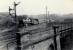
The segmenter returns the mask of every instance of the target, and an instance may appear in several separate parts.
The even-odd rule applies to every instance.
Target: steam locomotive
[[[21,26],[25,26],[26,27],[31,25],[35,25],[39,24],[39,20],[38,19],[30,18],[23,19],[25,18],[21,19],[19,19],[18,22],[19,24],[17,25]]]

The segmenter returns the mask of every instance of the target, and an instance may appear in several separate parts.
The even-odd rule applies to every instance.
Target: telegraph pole
[[[51,21],[50,20],[49,12],[48,10],[48,14],[49,20],[48,18],[50,24]]]
[[[11,15],[10,13],[11,9],[10,11],[10,5],[9,8],[9,15]]]
[[[47,25],[47,9],[48,9],[46,5],[46,21],[45,19],[46,23]]]
[[[48,9],[46,5],[46,18],[45,16],[46,28],[47,28],[48,24],[47,26],[48,21],[47,23],[48,11],[47,12]]]

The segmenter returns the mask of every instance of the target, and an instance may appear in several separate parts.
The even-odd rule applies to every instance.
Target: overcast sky
[[[15,0],[17,2],[21,2],[19,6],[17,6],[17,14],[26,14],[31,15],[44,14],[46,10],[45,9],[45,8],[47,4],[48,10],[50,13],[60,14],[64,14],[73,13],[73,0]],[[8,6],[11,6],[13,9],[12,3],[13,5],[14,0],[4,0],[0,0],[0,12],[7,12],[8,10]]]

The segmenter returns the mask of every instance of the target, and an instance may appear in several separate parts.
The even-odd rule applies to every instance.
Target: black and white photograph
[[[73,0],[0,0],[0,50],[73,50]]]

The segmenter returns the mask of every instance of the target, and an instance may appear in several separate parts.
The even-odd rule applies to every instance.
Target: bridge
[[[24,28],[20,28],[18,29],[17,27],[18,31],[17,32],[15,27],[1,31],[0,34],[0,46],[4,46],[2,47],[6,46],[6,48],[4,49],[11,50],[10,45],[11,47],[13,43],[14,44],[13,47],[14,49],[12,50],[43,50],[41,49],[46,50],[52,50],[50,49],[55,50],[62,50],[64,49],[61,49],[65,47],[61,47],[65,44],[63,43],[65,40],[68,41],[66,40],[68,36],[68,40],[72,38],[73,27],[73,23],[72,22],[66,23],[67,22],[64,22],[60,23],[48,23],[48,24],[47,28],[45,23],[43,23],[29,27],[26,28],[22,27]]]

